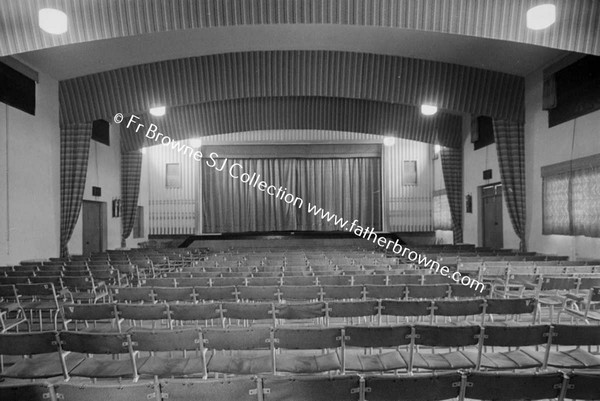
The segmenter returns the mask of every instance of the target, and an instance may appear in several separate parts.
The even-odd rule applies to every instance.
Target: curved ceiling
[[[577,52],[600,55],[600,37],[599,33],[600,5],[597,0],[551,0],[557,6],[558,22],[544,31],[533,31],[526,28],[525,17],[528,8],[547,0],[291,0],[208,0],[200,1],[178,0],[26,0],[12,1],[0,1],[0,56],[14,54],[56,46],[104,39],[189,29],[254,25],[322,24],[360,26],[375,26],[463,35],[525,43]],[[63,35],[49,35],[38,29],[37,16],[38,9],[46,6],[61,9],[70,17],[70,30]]]

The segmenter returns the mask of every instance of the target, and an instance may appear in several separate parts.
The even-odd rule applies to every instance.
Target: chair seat
[[[100,299],[102,299],[108,296],[108,293],[104,292],[95,293],[87,292],[71,292],[71,295],[74,300],[92,300],[96,301]]]
[[[319,355],[300,355],[292,353],[283,353],[276,356],[276,367],[277,371],[295,373],[313,373],[324,372],[334,370],[341,370],[342,367],[337,353],[333,352]]]
[[[131,360],[128,358],[117,360],[112,360],[96,358],[87,358],[85,359],[73,369],[69,371],[70,375],[95,378],[108,378],[133,377],[134,373]]]
[[[9,313],[15,311],[21,310],[21,306],[17,303],[0,303],[0,311]]]
[[[140,358],[137,360],[138,366],[138,371],[140,375],[146,375],[162,377],[180,377],[198,375],[204,375],[205,373],[204,364],[201,357],[175,358],[169,357],[152,356],[148,357]]]
[[[580,318],[595,321],[600,321],[600,313],[595,311],[589,311],[587,315],[588,316],[586,316],[584,311],[580,311],[572,309],[565,309],[564,311],[567,313]]]
[[[32,358],[22,359],[11,366],[5,369],[1,376],[5,377],[25,379],[36,378],[49,378],[63,375],[59,353],[53,354],[44,354],[38,355]],[[83,354],[70,353],[65,358],[66,366],[69,371],[79,365],[85,358]]]
[[[564,297],[562,297],[558,295],[541,295],[538,299],[539,304],[549,306],[558,306],[562,305],[564,301]]]
[[[418,369],[437,370],[470,369],[476,367],[476,355],[474,359],[469,353],[465,353],[461,351],[457,351],[455,352],[429,354],[431,353],[414,353],[413,358],[413,367]]]
[[[562,368],[577,369],[596,368],[600,367],[600,356],[592,354],[580,348],[576,348],[568,351],[556,351],[550,352],[548,360],[548,366]],[[544,352],[538,351],[526,351],[528,354],[537,359],[544,357]]]
[[[393,351],[391,352],[381,353],[369,355],[359,354],[346,354],[345,359],[345,367],[347,370],[364,372],[377,371],[386,371],[400,369],[406,369],[408,365],[406,361],[402,357],[398,351]]]
[[[213,372],[235,374],[256,374],[273,372],[272,355],[268,352],[260,352],[253,355],[246,353],[225,354],[221,352],[216,352],[210,357],[207,368],[209,372]]]
[[[534,356],[530,355],[531,351],[527,352],[523,350],[513,350],[515,351],[488,353],[482,353],[481,367],[489,369],[495,369],[499,370],[506,369],[521,369],[542,367],[543,363],[543,354],[541,360],[538,355]]]
[[[22,303],[22,307],[25,309],[30,310],[56,310],[57,308],[56,303],[53,301],[47,301],[42,300],[38,301],[34,301],[26,302]]]

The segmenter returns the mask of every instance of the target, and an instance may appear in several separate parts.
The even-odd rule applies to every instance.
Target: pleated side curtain
[[[520,250],[526,251],[525,226],[526,221],[525,190],[525,163],[524,130],[523,124],[515,122],[502,120],[493,120],[494,139],[496,144],[499,163],[500,173],[504,196],[511,222],[514,230],[520,240]]]
[[[90,143],[92,132],[92,123],[84,123],[82,124],[71,124],[61,128],[60,133],[61,142],[60,153],[60,246],[60,256],[65,257],[69,255],[68,248],[68,243],[71,237],[80,213],[85,185],[87,172]]]
[[[441,150],[441,158],[442,170],[452,221],[452,228],[455,245],[463,242],[462,213],[463,187],[463,162],[462,149],[458,148],[449,148],[443,147]]]
[[[292,158],[247,159],[228,159],[224,171],[202,166],[203,232],[209,233],[301,230],[327,231],[342,230],[333,218],[321,218],[322,214],[309,211],[309,207],[322,208],[323,213],[329,213],[350,222],[356,219],[362,227],[381,228],[380,190],[381,186],[381,158],[357,157],[353,158],[310,159]],[[274,196],[253,186],[231,177],[227,169],[235,163],[239,164],[235,168],[235,176],[244,172],[260,174],[260,180],[274,186],[270,191]],[[217,164],[219,168],[225,159],[221,159]]]
[[[130,235],[135,222],[139,193],[143,154],[139,151],[131,151],[129,152],[122,152],[121,157],[121,195],[122,199],[121,212],[121,221],[122,231],[121,246],[126,247],[126,240]]]

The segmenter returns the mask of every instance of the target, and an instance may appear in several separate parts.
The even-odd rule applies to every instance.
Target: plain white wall
[[[29,259],[42,259],[59,256],[60,210],[60,140],[58,98],[58,82],[45,74],[39,74],[39,82],[36,86],[36,111],[34,116],[0,103],[0,265],[13,264]]]
[[[594,238],[579,236],[542,235],[542,190],[541,167],[552,164],[600,153],[600,111],[596,111],[553,127],[548,129],[548,112],[542,109],[542,71],[537,71],[526,78],[525,83],[526,114],[525,135],[526,162],[527,224],[526,228],[529,249],[543,253],[567,255],[573,259],[580,258],[600,258],[600,238]],[[571,155],[572,144],[574,149]]]

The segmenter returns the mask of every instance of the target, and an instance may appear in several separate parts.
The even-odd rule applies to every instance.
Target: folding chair
[[[437,300],[433,301],[433,322],[437,323],[437,316],[444,317],[446,322],[450,319],[457,318],[452,323],[460,323],[460,317],[464,317],[463,323],[468,323],[468,317],[480,316],[480,322],[483,323],[485,302],[483,299],[473,299],[471,300]]]
[[[406,291],[406,285],[365,285],[365,299],[404,299]]]
[[[271,327],[252,327],[250,328],[220,329],[202,329],[202,340],[203,352],[211,354],[207,367],[208,373],[220,373],[240,375],[256,374],[272,372],[273,368],[271,346]]]
[[[388,285],[420,285],[422,281],[422,276],[419,274],[403,274],[399,275],[390,275],[387,277]]]
[[[243,326],[248,326],[252,322],[263,321],[268,320],[271,324],[275,325],[274,307],[272,303],[264,302],[240,303],[234,303],[229,302],[225,303],[221,303],[221,312],[223,317],[227,319],[229,324],[231,324],[232,319],[238,321],[238,325],[241,320]]]
[[[319,286],[313,285],[302,286],[300,285],[295,286],[291,285],[284,285],[279,287],[280,295],[280,299],[285,301],[298,300],[304,301],[317,300],[321,300],[321,289]]]
[[[226,400],[247,401],[257,401],[258,387],[261,382],[261,378],[251,377],[230,377],[226,379],[193,380],[191,379],[170,379],[160,381],[160,393],[164,399],[171,401],[187,401],[191,400],[204,401]]]
[[[328,326],[332,324],[332,319],[343,319],[341,323],[344,324],[354,324],[354,318],[358,318],[356,324],[360,324],[361,317],[363,317],[366,324],[369,319],[371,323],[375,323],[374,318],[378,315],[379,307],[378,301],[372,300],[368,301],[331,301],[327,302],[327,316],[326,321]]]
[[[403,400],[426,401],[437,401],[455,399],[459,398],[461,387],[461,377],[460,373],[454,372],[444,372],[442,373],[431,373],[411,375],[391,376],[379,375],[381,376],[369,376],[365,377],[364,389],[368,396],[368,401],[392,401]]]
[[[289,287],[296,286],[296,287],[303,286],[316,286],[316,278],[312,276],[290,276],[286,273],[282,278],[282,286],[291,286]]]
[[[131,331],[131,339],[139,375],[154,377],[185,377],[197,375],[206,377],[206,356],[202,351],[202,335],[198,329],[186,329],[149,331]],[[174,351],[182,354],[179,356],[173,356]],[[149,352],[149,357],[141,354]]]
[[[507,324],[508,325],[520,323],[524,315],[531,315],[530,323],[536,322],[538,308],[537,307],[537,300],[533,298],[514,298],[510,299],[486,298],[485,315],[485,319],[492,322]],[[501,315],[504,318],[500,319]]]
[[[60,350],[55,331],[46,331],[44,332],[20,333],[8,333],[0,334],[0,376],[18,379],[33,379],[54,377],[63,375],[63,366],[61,362]],[[76,355],[66,355],[64,361],[65,367],[72,368],[77,366],[84,358]],[[11,366],[5,365],[6,360],[5,356],[23,356],[23,358],[16,360]]]
[[[221,304],[215,303],[187,304],[183,303],[179,303],[175,304],[170,304],[169,309],[171,322],[171,328],[178,322],[182,323],[187,322],[194,322],[196,327],[199,327],[199,322],[204,321],[204,326],[213,326],[214,320],[218,320],[221,322],[220,326],[224,326],[224,321],[220,305]]]
[[[95,303],[100,300],[104,300],[108,296],[108,292],[104,283],[102,282],[96,283],[91,275],[76,277],[69,276],[65,276],[61,278],[63,288],[67,288],[70,292],[70,297],[75,301],[82,301]]]
[[[288,322],[300,320],[304,322],[309,319],[313,321],[314,324],[323,324],[327,314],[327,306],[325,302],[305,302],[293,303],[285,302],[285,303],[274,304],[274,312],[277,325],[281,325],[281,320],[287,320]]]
[[[551,328],[547,325],[509,326],[485,325],[483,331],[484,336],[483,345],[483,352],[480,353],[477,369],[498,370],[509,370],[539,368],[545,369],[547,364],[549,348],[551,343]],[[486,352],[488,346],[497,347],[510,347],[508,351],[492,352]],[[536,350],[528,347],[546,345],[545,353],[541,354]],[[513,351],[512,347],[517,347]]]
[[[589,321],[600,322],[600,313],[591,308],[599,303],[600,303],[600,287],[594,287],[589,290],[586,296],[579,296],[570,294],[566,294],[562,304],[562,308],[558,315],[558,321],[560,321],[560,313],[566,313],[573,318],[582,319],[589,324]]]
[[[445,370],[472,369],[477,366],[477,356],[481,347],[480,341],[481,335],[481,327],[476,325],[456,326],[414,325],[410,351],[400,351],[403,358],[409,362],[408,371],[412,372],[414,368],[429,370]],[[449,348],[449,352],[440,353],[435,350],[440,347]],[[417,350],[417,346],[431,347],[430,353],[420,349]],[[465,347],[476,347],[476,351],[468,350],[464,350]],[[455,351],[450,351],[454,347],[458,349]]]
[[[263,401],[293,400],[330,401],[332,400],[357,401],[361,399],[361,387],[360,378],[354,375],[350,376],[320,376],[309,375],[307,376],[295,376],[291,377],[267,376],[262,378],[262,390],[264,394]]]
[[[473,372],[463,376],[462,394],[460,400],[467,399],[488,400],[492,398],[499,401],[518,400],[558,399],[567,383],[568,378],[560,372],[540,373],[510,373],[488,372]]]
[[[38,283],[34,284],[16,284],[15,286],[17,295],[20,299],[21,304],[24,310],[29,311],[32,324],[34,311],[38,313],[39,321],[39,329],[43,332],[43,312],[46,311],[49,313],[51,322],[54,330],[58,330],[58,318],[61,312],[60,304],[65,301],[61,298],[60,302],[53,283]]]
[[[207,286],[195,286],[194,289],[196,300],[200,302],[213,301],[238,301],[237,295],[236,286],[205,287]]]
[[[253,286],[251,287],[241,286],[236,288],[238,293],[238,298],[242,301],[275,301],[279,300],[279,286]]]
[[[70,332],[62,331],[58,336],[62,348],[61,357],[63,364],[63,372],[65,380],[69,380],[71,376],[87,377],[92,379],[103,378],[121,378],[128,377],[137,382],[138,376],[130,335],[125,333],[94,333]],[[73,368],[69,367],[65,362],[70,352],[87,354],[87,357]],[[93,357],[93,355],[112,355],[114,358],[98,357]]]
[[[159,385],[153,382],[139,383],[112,383],[80,383],[76,384],[64,383],[58,383],[54,385],[57,400],[64,401],[78,401],[82,400],[91,401],[102,401],[106,400],[115,401],[127,401],[155,399],[160,400],[161,396]]]
[[[0,285],[0,317],[1,333],[5,333],[14,328],[18,329],[21,324],[26,323],[28,327],[28,331],[31,331],[30,323],[18,297],[15,286],[11,284],[7,284],[3,285]]]
[[[98,304],[66,304],[62,306],[64,319],[64,325],[66,330],[93,332],[117,332],[121,329],[117,317],[118,315],[116,305],[111,303],[100,303]],[[73,324],[73,329],[69,328],[69,324]]]
[[[372,275],[368,275],[352,276],[352,285],[356,286],[373,285],[385,285],[387,280],[386,279],[386,275],[382,274],[376,274]]]
[[[117,306],[117,311],[119,319],[119,323],[120,331],[126,331],[135,328],[140,328],[144,327],[145,322],[151,322],[151,329],[156,329],[157,323],[160,325],[165,324],[161,327],[171,328],[171,320],[169,314],[169,305],[164,303],[156,304],[137,304],[119,303]],[[123,321],[128,320],[129,324],[128,328],[123,328]]]
[[[342,366],[337,351],[341,347],[341,328],[315,328],[301,327],[299,328],[275,328],[273,334],[272,342],[274,347],[273,356],[273,373],[281,372],[298,373],[316,373],[341,370]],[[329,349],[335,349],[336,351],[330,352],[324,352]],[[281,352],[281,350],[295,350],[288,352]],[[318,349],[321,353],[314,351]]]
[[[404,359],[400,353],[400,347],[410,345],[412,336],[412,326],[402,325],[404,326],[380,326],[376,327],[356,326],[348,326],[344,328],[342,347],[342,362],[343,366],[342,373],[345,373],[347,370],[361,372],[377,372],[392,371],[408,368],[408,362]],[[379,352],[373,354],[373,348],[378,348]],[[367,354],[367,350],[372,351]]]
[[[596,346],[600,345],[600,326],[596,325],[592,326],[582,325],[563,325],[559,324],[552,327],[552,345],[561,346],[575,346],[575,348],[567,350],[563,349],[549,352],[547,362],[547,366],[566,369],[587,369],[600,367],[600,357],[599,353],[593,354],[590,349],[592,345]],[[545,357],[545,353],[539,352],[536,355],[538,360]],[[588,350],[584,350],[581,346],[587,346]]]
[[[21,401],[25,400],[30,401],[45,401],[49,400],[54,401],[56,397],[53,386],[49,383],[19,383],[0,384],[0,399],[4,401]]]
[[[317,278],[317,283],[319,286],[323,286],[350,285],[352,281],[352,277],[343,275],[318,275]]]
[[[364,289],[362,286],[342,285],[336,285],[332,286],[328,285],[321,286],[322,300],[362,300],[364,297]]]
[[[141,303],[145,302],[147,303],[151,303],[155,302],[151,287],[110,287],[110,293],[112,302],[120,302]]]
[[[194,302],[195,298],[194,287],[152,287],[153,299],[159,302]]]
[[[393,300],[380,300],[379,324],[382,324],[382,317],[386,315],[386,324],[389,324],[389,316],[396,316],[396,324],[400,324],[400,317],[405,317],[405,322],[414,321],[423,321],[426,316],[431,323],[433,316],[432,301],[416,300],[403,300],[399,301]]]
[[[562,399],[595,400],[600,399],[600,375],[596,372],[592,373],[584,372],[572,372],[569,376],[568,386],[566,392],[566,396],[561,398]]]
[[[431,285],[407,285],[407,298],[420,299],[425,299],[448,298],[450,295],[450,288],[448,284],[433,284]]]

